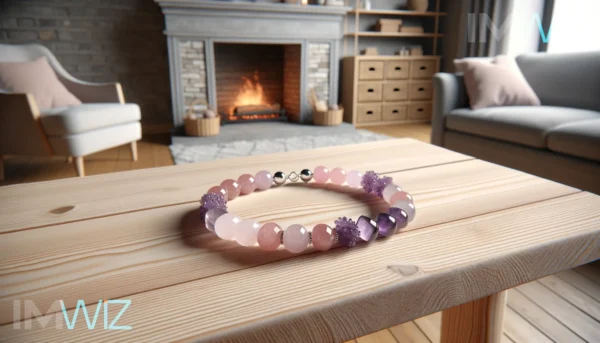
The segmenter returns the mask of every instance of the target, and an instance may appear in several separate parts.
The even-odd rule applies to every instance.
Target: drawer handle
[[[418,112],[422,112],[425,110],[422,108],[418,108],[417,110]]]
[[[369,71],[375,71],[375,67],[369,67]]]
[[[398,88],[394,88],[393,90],[394,92],[398,92],[401,90]]]
[[[419,90],[417,91],[423,91],[426,89],[422,87],[421,87],[417,89]]]
[[[400,112],[398,110],[394,110],[393,109],[392,113],[396,114]]]
[[[374,89],[370,88],[367,90],[367,92],[372,93],[374,92]]]
[[[396,67],[395,68],[396,71],[400,71],[402,68],[398,66]]]
[[[373,115],[373,111],[367,111],[366,114],[369,115]]]
[[[426,70],[427,69],[426,66],[422,66],[421,65],[420,70]]]

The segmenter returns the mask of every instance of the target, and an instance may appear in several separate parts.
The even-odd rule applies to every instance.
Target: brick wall
[[[301,45],[284,45],[284,80],[285,80],[283,88],[284,96],[284,108],[286,109],[286,113],[290,120],[294,122],[300,122],[300,89],[301,75],[300,71],[301,65]]]
[[[76,77],[85,81],[98,82],[118,81],[122,84],[126,101],[138,103],[142,110],[142,123],[147,124],[172,124],[169,78],[166,39],[162,32],[164,28],[164,18],[157,4],[152,0],[0,0],[0,43],[20,44],[27,43],[36,43],[43,44],[51,50],[67,71]]]

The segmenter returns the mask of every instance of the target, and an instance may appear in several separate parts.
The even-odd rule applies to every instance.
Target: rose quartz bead
[[[397,193],[402,191],[402,189],[398,186],[394,184],[389,184],[384,188],[382,192],[383,198],[386,202],[390,203],[392,196]]]
[[[232,179],[226,179],[228,180],[224,180],[221,184],[221,188],[222,187],[227,191],[228,195],[228,200],[232,200],[237,197],[240,193],[241,189],[240,185],[234,180]]]
[[[228,193],[226,189],[220,186],[214,186],[210,188],[207,193],[212,193],[221,194],[225,200],[228,200]]]
[[[227,240],[231,240],[235,239],[236,226],[241,222],[240,218],[231,213],[226,213],[217,218],[214,226],[215,228],[215,234],[222,239]]]
[[[257,239],[258,231],[260,227],[259,223],[251,219],[244,219],[236,226],[235,239],[237,243],[243,246],[252,246],[257,243]]]
[[[330,174],[329,170],[325,167],[323,166],[319,166],[317,167],[316,167],[313,173],[314,173],[314,178],[315,182],[320,183],[325,183],[329,180]]]
[[[340,168],[334,168],[331,172],[330,176],[332,183],[337,184],[335,185],[340,185],[344,184],[345,181],[346,183],[346,172],[344,169]]]
[[[222,209],[223,208],[213,208],[209,210],[208,210],[205,215],[205,227],[210,231],[214,232],[215,230],[215,224],[217,219],[222,215],[227,213],[227,211]]]
[[[241,194],[248,194],[252,193],[256,189],[255,180],[253,176],[249,174],[242,174],[238,179],[238,183],[240,184],[241,190]]]
[[[353,170],[348,172],[346,177],[346,181],[350,187],[360,188],[361,186],[362,178],[363,174],[356,170]]]
[[[336,236],[334,229],[325,224],[318,224],[313,228],[312,233],[312,243],[315,248],[322,251],[326,251],[330,249],[334,245]]]
[[[272,174],[267,171],[263,170],[264,171],[259,171],[255,176],[255,184],[257,189],[261,190],[265,190],[270,188],[272,184],[273,179]]]
[[[276,223],[266,223],[260,228],[258,232],[257,241],[261,249],[267,251],[273,251],[277,250],[281,243],[281,238],[283,231]]]
[[[308,247],[310,240],[309,232],[302,225],[298,224],[293,224],[287,228],[283,234],[283,244],[285,248],[289,251],[293,253],[299,253],[303,251]]]
[[[405,200],[411,202],[413,202],[413,199],[411,195],[406,192],[402,191],[395,193],[391,198],[389,203],[392,204],[393,204],[399,201]]]

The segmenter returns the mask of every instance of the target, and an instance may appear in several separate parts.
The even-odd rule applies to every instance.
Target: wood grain
[[[372,244],[369,248],[337,249],[328,253],[306,255],[188,282],[128,296],[133,305],[122,319],[124,325],[133,325],[133,330],[122,332],[88,329],[83,326],[70,330],[38,329],[34,321],[32,330],[13,330],[10,324],[0,327],[0,335],[8,341],[78,341],[101,340],[138,341],[151,340],[237,341],[243,337],[246,341],[268,342],[287,341],[334,341],[350,339],[475,299],[569,268],[600,258],[600,198],[587,193],[580,193],[411,231]],[[229,253],[225,243],[210,256],[223,258],[222,263],[243,264],[246,257],[233,249]],[[419,272],[409,277],[396,273],[388,267],[395,264],[417,266]],[[215,264],[205,258],[197,267],[214,268]],[[134,256],[121,256],[121,260],[135,260]],[[114,247],[108,247],[108,251],[119,252]],[[253,253],[254,258],[261,259],[261,255]],[[95,256],[104,256],[98,251],[94,251]]]
[[[389,329],[392,334],[398,342],[405,343],[403,342],[418,343],[430,343],[430,340],[428,338],[419,328],[414,322],[408,322],[398,325],[394,326]]]
[[[315,166],[325,162],[330,166],[341,166],[347,169],[374,170],[384,174],[396,171],[473,159],[432,145],[426,145],[410,139],[402,139],[347,146],[264,155],[259,158],[253,157],[221,160],[205,163],[139,170],[98,176],[92,176],[75,180],[59,180],[52,182],[0,187],[0,233],[51,225],[158,207],[185,203],[196,202],[207,189],[226,178],[236,178],[243,173],[254,172],[265,169],[272,170],[292,171]],[[52,214],[53,209],[65,206],[74,206],[73,210],[59,216]],[[390,154],[390,151],[402,151],[402,154]]]
[[[505,329],[507,336],[511,338],[514,342],[521,343],[527,343],[531,342],[542,343],[552,343],[553,341],[539,331],[513,310],[507,307],[505,315],[506,316],[505,325]],[[563,341],[567,343],[571,341]]]
[[[460,343],[464,342],[477,343],[500,343],[503,336],[504,315],[505,311],[507,295],[506,291],[501,292],[456,306],[450,308],[443,311],[441,329],[441,337],[440,341],[444,343]]]
[[[574,286],[576,288],[598,301],[600,301],[600,287],[598,287],[598,284],[577,272],[573,270],[567,270],[557,274],[558,277]]]
[[[0,244],[0,323],[6,323],[13,319],[9,310],[15,297],[32,299],[41,307],[47,307],[62,294],[67,308],[73,307],[79,298],[92,303],[100,299],[113,298],[219,274],[291,257],[284,252],[273,254],[262,254],[221,241],[213,235],[196,229],[197,203],[191,203],[40,228],[33,235],[27,230],[4,234]],[[405,231],[418,229],[515,207],[577,192],[571,188],[479,160],[463,162],[388,174],[414,195],[419,214]],[[262,223],[275,221],[284,227],[300,222],[310,228],[319,222],[334,225],[333,221],[343,214],[354,218],[366,213],[376,214],[386,209],[385,203],[358,190],[332,186],[322,188],[314,184],[295,184],[241,197],[229,203],[230,210],[244,218],[252,217]],[[69,205],[55,209],[54,215],[60,216],[74,210]],[[40,277],[40,268],[53,278]],[[97,237],[94,241],[83,244],[89,237]],[[213,251],[228,251],[223,257]]]

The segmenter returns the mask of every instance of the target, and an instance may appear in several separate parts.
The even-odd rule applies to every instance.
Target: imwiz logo
[[[513,22],[513,15],[511,14],[507,16],[503,23],[499,26],[491,19],[487,13],[468,13],[468,43],[487,43],[487,30],[491,31],[491,37],[497,41],[500,41],[508,32]],[[539,13],[534,13],[531,18],[531,24],[536,25],[543,43],[548,43],[551,30],[550,26],[547,33],[544,31],[541,19]]]
[[[46,313],[43,315],[36,305],[32,300],[13,300],[13,329],[22,329],[21,324],[24,329],[31,329],[33,319],[36,319],[39,324],[42,328],[46,327],[54,317],[56,329],[63,329],[63,323],[66,323],[67,329],[72,330],[75,328],[80,309],[81,308],[88,330],[96,329],[98,320],[101,310],[103,310],[103,326],[99,325],[99,328],[106,330],[131,330],[132,326],[118,326],[117,322],[131,304],[131,300],[123,299],[116,300],[100,300],[95,308],[93,318],[91,318],[86,307],[84,300],[78,300],[72,318],[69,318],[69,314],[63,300],[54,301]],[[109,324],[109,304],[118,304],[122,305],[119,311]],[[21,322],[21,318],[31,318],[25,320]]]

